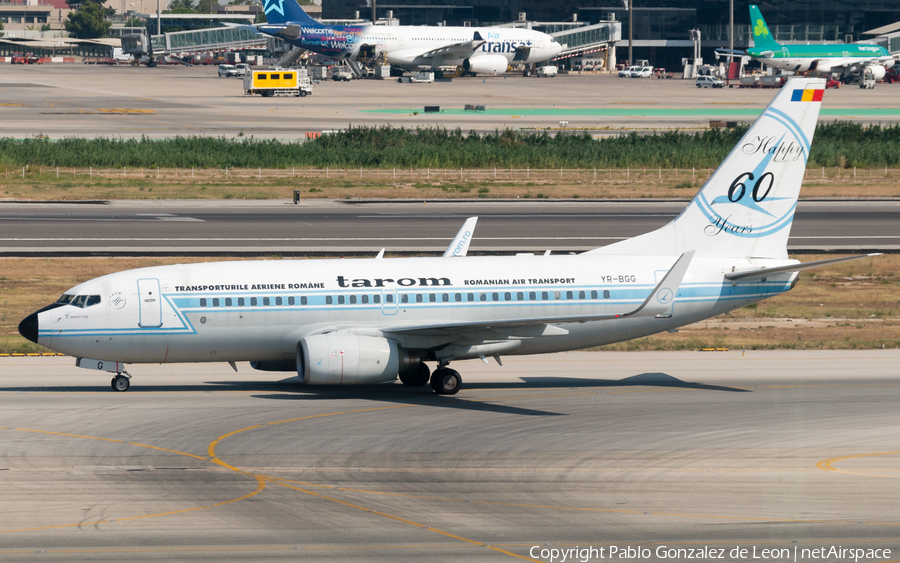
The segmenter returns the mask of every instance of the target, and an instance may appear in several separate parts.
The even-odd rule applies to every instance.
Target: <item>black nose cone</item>
[[[35,343],[38,342],[38,313],[33,313],[20,322],[18,329],[19,333],[25,338]]]

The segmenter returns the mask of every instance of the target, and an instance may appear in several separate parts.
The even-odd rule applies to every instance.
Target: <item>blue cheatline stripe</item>
[[[740,282],[736,285],[707,283],[689,284],[679,289],[677,302],[688,303],[697,303],[742,300],[757,298],[762,299],[783,293],[790,288],[787,282],[772,281],[770,282]],[[468,307],[527,307],[531,308],[552,306],[557,307],[595,305],[628,305],[635,306],[643,302],[647,295],[636,288],[625,299],[592,300],[526,301],[422,303],[404,304],[407,308],[437,310],[463,306]],[[71,337],[119,336],[140,335],[149,336],[172,335],[190,335],[198,333],[189,320],[186,327],[177,329],[165,328],[132,328],[110,329],[106,328],[66,330],[62,333],[51,330],[39,331],[39,337],[65,338]],[[326,308],[313,308],[302,306],[291,308],[262,307],[247,311],[226,308],[212,309],[207,308],[188,311],[193,313],[266,312],[299,312],[305,309],[319,311],[328,310],[333,312],[367,310],[375,312],[382,308],[378,306],[361,307],[357,306],[333,305]],[[176,309],[178,316],[185,319],[184,312]]]

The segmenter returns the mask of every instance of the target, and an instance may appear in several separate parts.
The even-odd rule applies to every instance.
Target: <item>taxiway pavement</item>
[[[259,254],[276,253],[285,254],[375,252],[385,247],[391,252],[443,252],[468,216],[479,216],[470,252],[533,251],[577,252],[603,246],[656,229],[673,219],[684,207],[686,202],[611,201],[527,202],[507,201],[443,201],[399,203],[381,202],[351,203],[329,200],[307,200],[296,206],[287,201],[114,201],[98,203],[0,203],[0,255],[12,256],[47,255]],[[866,252],[900,250],[900,201],[800,201],[788,245],[790,251]]]
[[[358,126],[396,125],[410,128],[433,126],[474,130],[559,128],[562,120],[568,128],[586,129],[601,134],[616,134],[623,130],[653,130],[657,128],[706,128],[711,120],[752,121],[774,97],[775,89],[697,89],[693,80],[625,79],[603,74],[561,75],[554,78],[526,78],[518,75],[466,78],[430,84],[400,84],[395,81],[357,80],[346,83],[322,81],[311,96],[303,98],[268,98],[244,96],[241,79],[217,77],[217,66],[108,67],[83,65],[3,65],[0,77],[0,137],[117,137],[234,136],[289,139],[305,138],[306,132]],[[869,91],[849,86],[825,93],[820,119],[869,123],[897,122],[900,118],[896,97],[898,86],[886,84]],[[463,112],[465,105],[485,105],[487,112]],[[425,114],[425,105],[451,111]]]
[[[503,367],[472,362],[458,363],[466,384],[456,397],[442,397],[398,384],[363,387],[303,388],[288,374],[254,372],[244,363],[236,374],[225,364],[132,366],[133,387],[124,395],[110,391],[107,374],[76,369],[72,358],[0,358],[0,558],[4,561],[238,560],[495,561],[531,558],[543,549],[648,547],[655,562],[659,548],[813,549],[833,547],[894,550],[886,561],[900,553],[896,485],[900,473],[897,350],[835,351],[576,353],[505,359]]]

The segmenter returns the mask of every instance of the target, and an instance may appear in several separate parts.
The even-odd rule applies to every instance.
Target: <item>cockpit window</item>
[[[87,296],[89,295],[68,296],[64,295],[57,303],[66,303],[76,307],[83,308],[89,307],[93,305],[99,304],[101,299],[99,295],[95,295]],[[69,298],[66,302],[62,301],[62,299],[67,297]]]
[[[56,303],[61,304],[67,304],[71,302],[75,297],[75,295],[68,294],[64,294],[58,299]]]

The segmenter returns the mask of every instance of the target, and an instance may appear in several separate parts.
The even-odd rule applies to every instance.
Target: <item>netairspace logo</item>
[[[529,557],[553,563],[575,562],[586,563],[593,560],[657,560],[661,561],[706,560],[714,559],[731,561],[742,560],[757,560],[790,562],[823,560],[858,563],[865,563],[890,559],[892,550],[880,548],[848,548],[838,545],[818,547],[804,547],[796,545],[782,548],[760,548],[756,546],[715,547],[706,546],[698,547],[675,547],[663,545],[654,547],[628,546],[617,546],[558,548],[534,546],[529,551]]]

